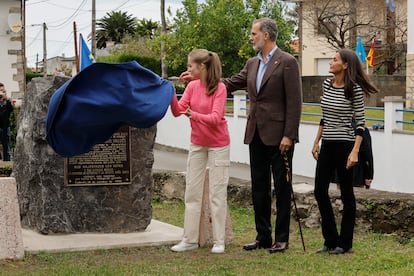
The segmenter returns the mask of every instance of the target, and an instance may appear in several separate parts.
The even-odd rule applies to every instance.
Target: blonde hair
[[[191,61],[198,64],[204,64],[207,72],[206,78],[207,88],[206,95],[212,95],[216,90],[220,81],[222,73],[221,63],[218,55],[214,52],[209,51],[205,49],[195,49],[190,52],[188,56]]]

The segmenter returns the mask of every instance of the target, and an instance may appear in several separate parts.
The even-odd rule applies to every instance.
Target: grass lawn
[[[320,229],[303,229],[307,251],[303,252],[296,222],[292,218],[291,227],[290,247],[287,252],[278,254],[270,254],[264,249],[248,252],[241,249],[243,244],[251,241],[255,235],[252,209],[232,206],[230,209],[235,240],[227,246],[225,254],[211,254],[209,246],[195,251],[180,253],[170,252],[170,246],[162,246],[79,252],[26,254],[24,260],[18,261],[0,261],[0,275],[414,275],[414,240],[409,241],[404,245],[397,242],[398,235],[391,235],[371,233],[365,233],[356,228],[352,253],[336,256],[314,253],[322,244]],[[183,215],[184,207],[182,202],[157,202],[153,201],[153,218],[179,226],[183,226]]]

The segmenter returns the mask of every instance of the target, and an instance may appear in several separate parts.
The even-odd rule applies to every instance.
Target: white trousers
[[[209,199],[212,219],[213,237],[214,244],[225,244],[225,227],[227,212],[227,189],[229,178],[229,168],[230,164],[229,155],[230,150],[229,146],[221,147],[204,147],[191,144],[188,156],[187,164],[185,202],[184,231],[183,241],[189,243],[199,243],[199,231],[203,192],[206,170],[207,166],[209,169]]]

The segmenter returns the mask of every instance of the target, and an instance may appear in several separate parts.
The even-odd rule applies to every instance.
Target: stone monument
[[[83,181],[94,185],[68,185],[66,174],[68,169],[67,165],[71,162],[55,153],[51,147],[45,142],[46,130],[45,123],[50,96],[69,78],[56,76],[54,77],[34,78],[30,83],[19,114],[18,127],[14,157],[13,177],[15,177],[17,184],[22,227],[34,230],[44,234],[63,233],[83,233],[88,232],[119,233],[144,231],[151,221],[152,211],[151,203],[152,181],[152,166],[154,161],[153,150],[156,132],[156,126],[145,129],[130,128],[130,137],[129,144],[131,177],[125,177],[129,182],[120,184],[113,182],[104,184],[96,180]],[[108,157],[97,161],[101,165],[92,167],[108,166],[110,171],[115,169],[110,164],[112,159]]]

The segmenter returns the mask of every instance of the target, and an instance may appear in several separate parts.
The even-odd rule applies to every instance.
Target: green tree
[[[151,20],[152,19],[148,20],[144,18],[144,19],[139,20],[137,21],[136,30],[136,34],[138,37],[152,39],[156,32],[160,27],[158,23]]]
[[[167,62],[170,68],[174,70],[185,70],[187,61],[187,56],[190,51],[195,48],[205,48],[218,53],[221,59],[223,67],[223,75],[228,76],[240,71],[247,59],[255,55],[248,37],[250,33],[252,21],[256,18],[266,16],[275,19],[278,24],[279,28],[278,46],[282,49],[289,51],[289,47],[286,43],[294,32],[294,22],[285,18],[287,8],[285,4],[270,0],[207,0],[206,3],[198,4],[196,0],[183,0],[183,8],[176,12],[170,34],[155,38],[152,45],[157,48],[162,38],[166,42]]]
[[[278,29],[278,33],[277,44],[282,50],[292,53],[293,49],[291,49],[290,44],[292,41],[293,36],[295,36],[295,27],[296,23],[292,17],[292,11],[288,11],[287,6],[279,1],[266,1],[264,10],[261,16],[272,18],[277,22]]]
[[[105,16],[97,21],[97,30],[96,34],[97,48],[105,48],[108,40],[112,41],[116,44],[121,42],[124,37],[128,35],[134,35],[136,28],[136,19],[130,15],[125,12],[117,11],[108,12]]]

